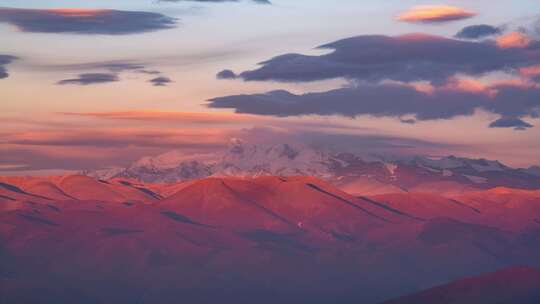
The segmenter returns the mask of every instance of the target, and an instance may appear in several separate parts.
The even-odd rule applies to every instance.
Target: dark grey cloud
[[[400,118],[400,122],[405,124],[409,124],[412,125],[417,123],[416,119],[404,119]]]
[[[100,84],[120,81],[117,75],[113,73],[83,73],[85,74],[80,74],[77,78],[67,79],[62,80],[56,83],[62,85],[82,85],[86,86],[87,85]]]
[[[490,128],[513,128],[516,130],[525,130],[534,126],[526,122],[521,119],[513,117],[504,117],[495,121],[490,124]]]
[[[161,76],[154,78],[148,81],[151,83],[155,86],[167,86],[168,84],[174,82],[169,78],[164,76]]]
[[[413,138],[404,136],[397,136],[374,134],[346,134],[338,132],[330,131],[290,130],[284,133],[268,127],[255,127],[243,129],[234,137],[248,144],[277,144],[290,143],[294,145],[306,145],[318,148],[327,149],[337,152],[350,152],[359,153],[363,155],[371,154],[406,155],[418,155],[418,151],[424,154],[436,154],[447,155],[449,151],[453,152],[463,147],[461,145],[441,143]]]
[[[450,118],[460,115],[471,115],[473,110],[481,104],[477,99],[477,94],[451,91],[440,91],[434,94],[426,94],[404,85],[385,84],[377,85],[364,84],[351,88],[343,88],[324,92],[299,95],[293,94],[287,91],[274,91],[263,94],[228,96],[211,99],[209,106],[213,108],[232,108],[241,113],[278,116],[317,115],[339,115],[353,117],[360,115],[387,116],[400,117],[406,115],[414,115],[420,120]]]
[[[330,53],[319,55],[285,54],[260,63],[260,68],[236,74],[228,70],[220,71],[218,78],[238,78],[249,81],[305,82],[338,78],[350,79],[352,86],[325,92],[297,95],[281,90],[260,94],[228,96],[215,98],[209,101],[208,107],[234,109],[240,113],[276,116],[321,115],[339,115],[353,117],[364,115],[394,117],[405,123],[412,124],[419,120],[451,119],[458,116],[469,116],[479,109],[499,115],[508,123],[494,122],[491,126],[527,128],[527,125],[516,126],[516,121],[524,117],[540,117],[540,88],[530,85],[493,85],[483,90],[465,90],[456,86],[452,79],[460,74],[479,76],[492,72],[520,73],[520,68],[540,64],[540,50],[538,41],[534,41],[526,47],[506,48],[499,47],[495,41],[470,41],[418,34],[393,37],[385,36],[359,36],[341,40],[321,46],[320,49],[330,49]],[[428,80],[434,87],[433,92],[423,92],[406,83]],[[397,81],[396,85],[385,80]]]
[[[154,70],[146,70],[142,69],[144,70],[138,70],[139,73],[150,75],[157,75],[161,73],[160,71]]]
[[[145,65],[140,63],[124,62],[116,62],[112,61],[114,62],[106,62],[99,64],[95,64],[92,66],[87,66],[87,68],[97,68],[104,69],[108,70],[112,72],[136,71],[145,71]]]
[[[119,75],[122,73],[137,73],[145,75],[154,75],[154,78],[148,81],[157,86],[163,86],[173,81],[165,76],[160,76],[161,71],[149,68],[148,64],[143,62],[115,60],[115,61],[90,62],[73,64],[65,64],[41,66],[37,66],[36,69],[42,69],[48,71],[53,71],[68,72],[75,71],[79,73],[79,77],[74,79],[66,79],[59,82],[59,84],[77,84],[86,85],[104,83],[108,82],[119,81]]]
[[[232,2],[239,2],[239,0],[159,0],[156,2],[190,2],[209,3],[213,3]],[[250,0],[258,4],[270,4],[272,3],[268,0]]]
[[[500,28],[489,25],[483,24],[478,25],[474,25],[468,26],[459,31],[455,36],[456,38],[467,39],[477,39],[486,37],[496,35],[502,34],[503,30]]]
[[[540,63],[540,47],[502,49],[492,41],[466,41],[435,36],[415,34],[394,37],[375,35],[364,35],[341,40],[321,46],[318,49],[333,50],[328,54],[312,56],[292,53],[278,56],[261,63],[257,69],[240,73],[238,77],[246,81],[262,81],[305,82],[341,78],[370,82],[379,82],[383,80],[392,80],[405,82],[426,81],[433,83],[440,83],[459,73],[475,76],[497,71],[515,71],[521,67]]]
[[[395,155],[408,155],[406,154],[418,155],[418,152],[425,153],[429,153],[437,151],[441,153],[447,153],[460,146],[456,145],[446,144],[412,138],[383,135],[373,135],[328,133],[314,132],[307,132],[303,133],[299,133],[297,137],[299,142],[305,141],[315,146],[325,147],[329,147],[338,151],[350,151],[360,153],[371,153]]]
[[[218,79],[236,79],[237,77],[237,75],[231,70],[227,70],[229,69],[221,71],[216,75],[217,80]]]
[[[103,70],[116,73],[123,72],[127,72],[131,71],[143,73],[155,73],[159,74],[159,71],[150,70],[147,63],[137,61],[125,60],[110,60],[112,61],[107,61],[85,62],[81,63],[59,64],[50,64],[42,65],[36,64],[31,67],[36,70],[53,71],[53,72],[60,71],[103,71]]]
[[[7,65],[18,59],[17,57],[9,55],[4,55],[0,54],[0,79],[3,79],[8,77],[9,75],[6,68],[4,67]]]
[[[349,117],[355,117],[361,115],[368,115],[378,117],[393,117],[401,119],[404,123],[411,123],[415,120],[427,120],[450,119],[459,116],[469,116],[474,114],[475,110],[479,109],[506,117],[516,119],[527,116],[534,117],[540,117],[540,89],[536,87],[525,88],[516,86],[505,85],[493,86],[489,90],[499,92],[495,95],[484,92],[471,92],[444,87],[440,87],[429,93],[421,92],[410,86],[399,84],[359,84],[354,87],[338,89],[324,92],[296,95],[286,91],[275,91],[263,94],[227,96],[210,99],[208,106],[212,108],[222,108],[233,109],[239,113],[275,116],[281,117],[307,115],[339,115]],[[401,117],[413,116],[414,120],[410,119],[402,120]],[[512,125],[505,126],[499,123],[498,127],[516,127]]]
[[[16,27],[23,32],[44,33],[63,33],[86,34],[121,35],[147,32],[173,28],[177,25],[177,20],[159,13],[135,11],[107,10],[71,9],[32,9],[10,8],[0,8],[0,23],[6,23]]]

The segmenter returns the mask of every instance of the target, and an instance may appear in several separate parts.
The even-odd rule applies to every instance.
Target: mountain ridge
[[[118,168],[82,172],[98,179],[127,178],[147,183],[174,183],[210,177],[230,176],[235,177],[279,176],[312,176],[320,178],[348,191],[365,193],[366,187],[356,190],[353,185],[371,183],[374,193],[389,193],[400,189],[404,191],[427,190],[437,188],[441,190],[457,193],[499,187],[530,189],[540,189],[540,178],[534,167],[527,169],[514,169],[497,161],[482,159],[472,159],[453,156],[435,158],[419,156],[398,158],[373,155],[363,155],[341,152],[332,152],[322,149],[317,149],[304,145],[286,143],[274,145],[252,145],[239,140],[232,140],[227,150],[203,155],[186,155],[176,150],[153,157],[146,157],[125,168]]]
[[[68,302],[75,293],[80,303],[177,303],[179,298],[191,303],[214,303],[219,300],[235,303],[298,303],[297,299],[307,299],[311,303],[376,303],[464,277],[473,276],[518,264],[539,267],[540,192],[505,188],[498,188],[452,196],[404,192],[380,195],[352,195],[323,180],[308,176],[213,177],[176,184],[145,184],[123,179],[97,180],[81,175],[62,177],[13,178],[1,177],[0,198],[0,257],[7,262],[0,264],[0,298],[9,304],[22,297],[30,303],[47,303]],[[43,302],[43,292],[52,300]],[[47,187],[34,187],[47,181]]]

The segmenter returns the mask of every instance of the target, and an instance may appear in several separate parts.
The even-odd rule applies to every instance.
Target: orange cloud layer
[[[55,9],[49,9],[44,11],[47,12],[67,17],[90,17],[100,15],[108,12],[111,10],[103,9],[94,9],[74,8],[59,8]]]
[[[295,117],[291,118],[285,117],[272,117],[248,114],[229,113],[189,112],[185,112],[154,110],[133,110],[131,111],[93,112],[78,112],[80,113],[69,112],[59,113],[59,114],[76,117],[86,117],[92,119],[104,119],[130,122],[143,122],[146,124],[153,123],[157,124],[164,123],[168,126],[177,125],[184,127],[206,125],[219,126],[222,128],[228,127],[229,130],[246,127],[263,126],[282,127],[287,128],[319,130],[358,130],[362,128],[351,126],[342,121],[332,122],[320,117],[307,117],[301,118]]]
[[[456,7],[450,6],[429,6],[416,6],[400,14],[397,18],[397,20],[407,22],[422,22],[426,23],[439,22],[443,22],[464,19],[472,17],[476,15],[476,13],[468,11],[464,9]]]
[[[204,153],[225,147],[231,138],[238,134],[220,129],[220,128],[197,130],[181,130],[166,128],[142,129],[130,128],[95,128],[91,130],[70,129],[52,130],[32,130],[16,132],[0,132],[0,160],[0,164],[14,164],[38,170],[45,169],[60,169],[79,170],[83,168],[100,168],[106,166],[122,164],[126,165],[144,156],[160,154],[173,149],[195,154]]]
[[[460,78],[451,78],[445,88],[447,89],[451,89],[459,91],[469,92],[476,93],[483,93],[492,96],[496,93],[487,85],[477,80],[469,78],[464,79]]]
[[[527,77],[531,77],[540,76],[540,65],[534,65],[536,66],[531,66],[523,68],[520,69],[520,73],[524,76]]]
[[[98,118],[124,120],[137,120],[144,121],[148,120],[159,121],[173,121],[190,123],[219,124],[246,122],[253,122],[268,121],[270,119],[254,115],[227,113],[208,113],[186,112],[151,110],[135,110],[133,111],[99,112],[81,113],[60,113],[62,114],[72,116],[80,116]]]
[[[20,132],[6,133],[2,134],[3,139],[3,143],[11,145],[36,146],[79,146],[108,147],[147,146],[152,147],[166,147],[170,148],[177,147],[205,147],[222,145],[227,143],[230,136],[228,132],[218,129],[191,130],[161,129],[144,129],[125,128],[121,129],[69,130],[52,130],[44,131],[32,130]]]
[[[527,47],[530,43],[531,41],[525,34],[518,32],[511,32],[502,36],[498,37],[496,41],[498,46],[501,48],[523,48]]]
[[[489,82],[482,82],[482,81],[470,78],[466,78],[452,77],[443,85],[439,87],[436,87],[429,83],[417,83],[409,84],[416,90],[428,94],[433,94],[438,90],[444,90],[462,92],[466,92],[484,94],[490,97],[495,97],[499,92],[499,87],[510,87],[523,88],[523,89],[539,87],[539,85],[534,82],[519,78],[506,80],[501,80]],[[531,71],[536,68],[536,72],[540,74],[540,66],[536,67],[531,67]]]

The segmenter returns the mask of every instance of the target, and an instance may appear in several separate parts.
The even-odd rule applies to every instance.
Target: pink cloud
[[[188,147],[192,148],[203,147],[218,146],[227,143],[227,132],[218,129],[178,130],[172,129],[168,130],[158,129],[153,130],[144,128],[146,129],[119,129],[73,130],[54,130],[42,131],[32,130],[20,132],[7,133],[3,134],[3,141],[7,144],[26,146],[74,146],[83,147],[87,146],[94,147],[127,147],[131,146],[146,147],[175,148]]]
[[[270,119],[254,115],[249,115],[230,113],[220,113],[186,112],[151,110],[134,110],[130,111],[93,112],[85,113],[75,113],[69,112],[60,114],[71,116],[79,116],[103,119],[123,120],[144,121],[173,121],[197,124],[236,124],[244,122],[252,122],[269,121]]]
[[[233,134],[219,129],[207,129],[189,130],[134,128],[118,128],[112,129],[98,128],[93,130],[83,129],[30,130],[15,132],[4,132],[0,135],[2,139],[0,146],[0,164],[16,164],[21,169],[30,169],[34,170],[49,169],[82,170],[81,169],[101,168],[107,166],[126,165],[144,156],[159,154],[171,150],[178,150],[194,154],[206,152],[225,147]]]
[[[111,11],[112,10],[102,9],[96,9],[76,8],[59,8],[55,9],[49,9],[43,10],[44,13],[48,13],[55,14],[67,17],[71,17],[75,18],[80,17],[91,17],[100,15],[105,14]]]
[[[498,46],[505,49],[510,48],[524,48],[528,46],[530,44],[531,40],[525,34],[518,32],[511,32],[499,37],[498,37],[496,41]]]
[[[520,69],[520,74],[526,77],[535,77],[540,76],[540,65],[536,65],[532,66],[526,67]]]
[[[400,14],[397,18],[398,21],[410,22],[415,23],[436,23],[445,22],[470,18],[476,15],[476,13],[458,7],[442,5],[425,5],[421,6],[416,6]]]

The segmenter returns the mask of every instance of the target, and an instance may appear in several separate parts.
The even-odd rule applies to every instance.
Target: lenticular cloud
[[[158,13],[148,12],[99,9],[30,9],[8,8],[0,8],[0,23],[6,23],[14,26],[22,32],[45,33],[101,34],[104,35],[120,35],[131,34],[154,31],[172,28],[176,26],[176,19]]]

